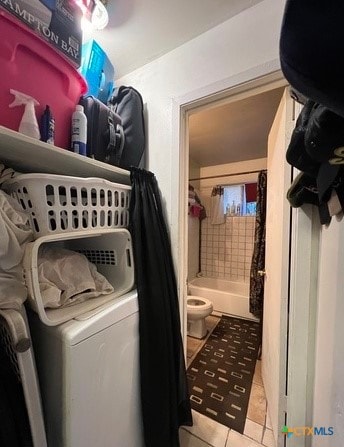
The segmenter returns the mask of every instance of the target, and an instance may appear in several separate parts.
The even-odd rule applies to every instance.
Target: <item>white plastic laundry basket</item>
[[[4,190],[18,200],[24,210],[29,213],[32,229],[36,238],[47,235],[103,228],[126,228],[129,223],[129,211],[128,213],[131,186],[122,185],[99,178],[84,178],[47,174],[23,174],[7,181],[3,185]]]
[[[28,302],[33,310],[37,312],[41,321],[47,325],[53,326],[86,314],[85,319],[91,311],[99,311],[104,304],[117,298],[131,290],[134,285],[134,272],[131,237],[127,229],[105,229],[103,230],[93,230],[63,234],[58,234],[42,237],[31,243],[27,244],[23,260],[24,273],[26,284],[28,288]],[[39,284],[38,269],[38,250],[44,243],[52,247],[64,248],[82,253],[87,257],[89,261],[96,265],[98,271],[105,276],[114,289],[113,293],[90,299],[84,302],[60,308],[44,308]]]

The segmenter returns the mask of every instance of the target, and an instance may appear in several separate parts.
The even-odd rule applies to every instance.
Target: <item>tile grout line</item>
[[[201,443],[203,443],[210,447],[214,447],[213,445],[208,443],[208,442],[196,435],[185,429],[183,430],[187,431],[192,437],[194,437],[199,440],[203,442]]]
[[[243,435],[250,439],[251,439],[256,442],[259,442],[261,445],[262,443],[264,431],[264,425],[258,423],[247,417],[246,416],[246,420],[248,420],[255,424],[260,426],[261,428],[262,426],[262,433],[260,441],[258,441],[250,436],[251,435],[246,434],[244,430],[244,432]]]
[[[229,434],[231,430],[231,428],[228,429],[230,430],[228,430],[226,439],[224,447],[226,447],[229,437]]]

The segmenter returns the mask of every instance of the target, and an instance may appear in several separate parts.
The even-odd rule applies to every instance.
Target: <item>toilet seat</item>
[[[211,302],[207,299],[202,297],[190,295],[188,295],[187,298],[187,310],[191,311],[194,315],[201,314],[208,310],[212,309],[213,306]]]

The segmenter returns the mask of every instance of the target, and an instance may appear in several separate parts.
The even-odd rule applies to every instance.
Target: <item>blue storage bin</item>
[[[114,86],[114,68],[109,59],[104,51],[96,41],[92,39],[84,44],[83,43],[82,50],[81,65],[79,70],[81,74],[87,82],[88,86],[87,94],[94,96],[104,103],[106,104],[112,93]]]

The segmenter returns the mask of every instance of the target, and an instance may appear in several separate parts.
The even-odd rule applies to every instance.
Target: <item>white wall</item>
[[[147,106],[148,114],[148,169],[155,173],[166,204],[166,211],[170,226],[172,243],[175,256],[178,249],[178,206],[179,202],[178,175],[174,168],[179,149],[179,137],[172,134],[173,126],[173,101],[197,91],[204,95],[205,90],[215,88],[219,85],[218,90],[225,84],[229,86],[270,73],[278,68],[278,44],[284,0],[265,0],[252,7],[158,59],[146,65],[117,81],[118,85],[124,84],[132,85],[140,91]]]
[[[318,286],[317,332],[316,343],[316,356],[313,421],[314,426],[334,427],[335,436],[314,436],[312,447],[331,447],[335,445],[344,446],[344,319],[344,221],[338,222],[334,217],[328,229],[323,227],[321,235]]]
[[[189,179],[199,179],[200,177],[200,166],[194,161],[190,158],[189,159]],[[194,188],[199,189],[200,183],[200,181],[198,180],[193,180],[191,183]]]

